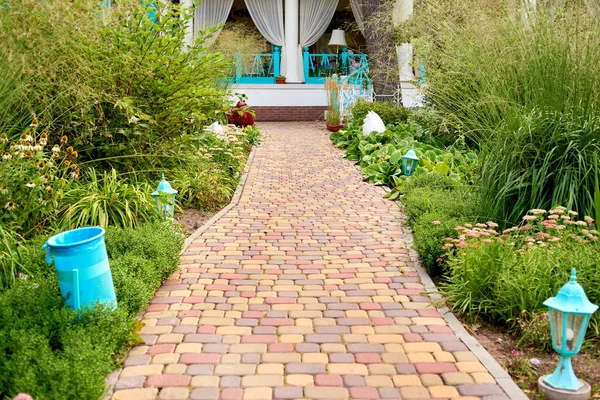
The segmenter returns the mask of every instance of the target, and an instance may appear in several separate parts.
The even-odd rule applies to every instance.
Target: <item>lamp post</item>
[[[156,191],[152,193],[152,195],[156,203],[157,208],[159,215],[165,219],[173,218],[174,214],[175,202],[175,198],[178,190],[174,190],[169,183],[165,180],[163,172],[161,181],[158,185]]]
[[[576,271],[573,267],[570,281],[562,287],[556,296],[545,301],[543,305],[548,306],[553,349],[561,356],[558,366],[552,374],[541,377],[538,381],[538,387],[545,394],[546,398],[551,400],[558,399],[564,400],[581,399],[588,399],[591,394],[591,388],[589,384],[577,378],[572,368],[571,359],[580,351],[591,316],[599,308],[589,301],[582,287],[576,281]]]
[[[420,159],[419,159],[414,150],[414,144],[409,151],[402,157],[403,173],[404,175],[409,176],[413,173],[418,164]]]

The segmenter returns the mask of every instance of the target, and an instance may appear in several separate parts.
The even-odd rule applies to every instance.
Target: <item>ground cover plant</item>
[[[136,324],[134,317],[146,305],[161,282],[177,268],[183,237],[170,223],[161,222],[142,225],[134,230],[130,228],[108,228],[106,235],[106,242],[118,303],[117,311],[113,311],[97,307],[89,311],[76,312],[66,307],[60,293],[54,268],[46,264],[39,243],[32,243],[27,250],[29,256],[27,260],[28,276],[22,275],[11,288],[0,293],[0,371],[0,398],[11,398],[20,392],[27,392],[36,399],[99,399],[105,390],[104,377],[113,370],[130,345],[140,340],[135,334]]]

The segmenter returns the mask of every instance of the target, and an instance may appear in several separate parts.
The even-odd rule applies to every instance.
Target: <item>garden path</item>
[[[264,123],[265,142],[257,148],[241,196],[233,206],[196,238],[183,254],[180,270],[162,285],[143,317],[142,336],[147,344],[132,348],[115,385],[114,399],[298,399],[448,399],[509,399],[482,363],[459,338],[425,292],[416,264],[416,253],[409,249],[409,236],[403,228],[401,211],[395,204],[384,199],[385,189],[361,181],[360,170],[341,156],[320,124],[304,123]]]

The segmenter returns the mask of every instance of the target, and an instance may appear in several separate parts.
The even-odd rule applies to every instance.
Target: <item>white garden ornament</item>
[[[367,115],[363,121],[363,136],[367,136],[373,132],[381,133],[385,131],[386,128],[384,123],[380,116],[374,111],[369,111]]]

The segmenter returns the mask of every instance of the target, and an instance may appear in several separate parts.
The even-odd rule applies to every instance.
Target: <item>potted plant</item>
[[[285,84],[286,80],[286,77],[284,76],[276,76],[275,78],[276,84]]]
[[[326,126],[329,131],[333,132],[337,132],[343,127],[342,122],[339,103],[340,93],[340,86],[338,76],[335,74],[325,80],[325,89],[327,93],[327,97],[328,107],[325,116]]]

